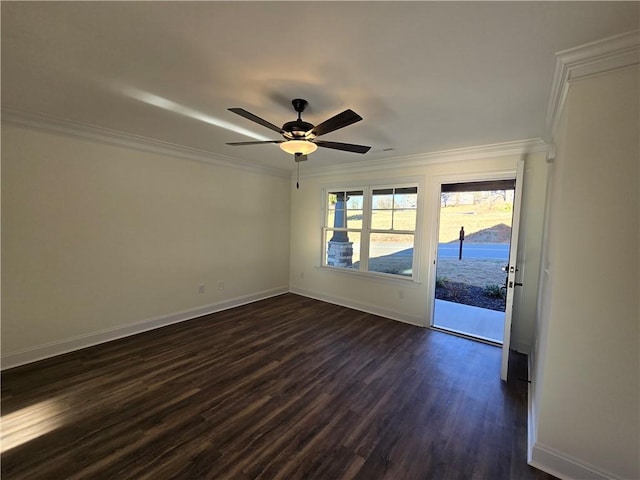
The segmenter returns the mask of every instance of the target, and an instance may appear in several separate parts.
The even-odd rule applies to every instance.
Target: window
[[[378,274],[397,275],[414,279],[413,270],[417,214],[417,185],[402,186],[358,188],[341,190],[331,189],[326,190],[326,212],[323,230],[323,266],[355,270]]]
[[[363,190],[353,190],[351,191],[330,191],[327,195],[327,212],[324,233],[324,245],[326,245],[325,265],[344,268],[353,268],[358,269],[360,264],[361,238],[363,219],[363,202],[364,194]]]

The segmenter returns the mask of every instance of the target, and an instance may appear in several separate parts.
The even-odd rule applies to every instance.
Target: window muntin
[[[416,227],[417,203],[417,187],[405,187],[401,188],[372,189],[372,211],[371,230],[390,230],[411,232],[415,232]]]
[[[372,190],[371,229],[369,237],[369,254],[368,271],[412,277],[417,211],[417,186],[412,187],[376,188]]]
[[[413,265],[418,202],[416,185],[404,186],[382,187],[342,190],[331,189],[326,191],[326,209],[323,244],[323,266],[343,268],[378,274],[396,275],[413,278]]]

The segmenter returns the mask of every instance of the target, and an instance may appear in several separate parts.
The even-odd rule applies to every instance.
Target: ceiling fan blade
[[[225,144],[228,145],[235,146],[246,145],[269,144],[277,144],[282,143],[285,141],[283,140],[269,140],[267,141],[257,141],[235,142],[230,142]]]
[[[325,121],[314,127],[311,131],[316,137],[345,127],[362,120],[362,117],[353,111],[349,109]]]
[[[337,142],[325,141],[319,140],[315,140],[312,142],[321,147],[328,148],[362,154],[367,153],[371,147],[367,146]]]
[[[255,122],[278,133],[282,133],[282,129],[279,127],[251,113],[241,108],[237,108],[228,108],[228,110],[241,116],[245,118]]]

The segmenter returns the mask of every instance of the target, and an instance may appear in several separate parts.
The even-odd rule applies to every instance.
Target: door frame
[[[508,374],[508,363],[510,346],[513,309],[516,281],[516,272],[518,272],[518,249],[520,225],[521,218],[525,160],[522,157],[517,164],[517,170],[515,178],[516,182],[514,194],[514,202],[509,257],[509,267],[507,275],[507,286],[505,316],[503,339],[501,365],[501,379],[506,382]]]
[[[435,302],[435,288],[440,220],[442,184],[480,182],[487,181],[516,179],[516,192],[514,192],[514,205],[516,200],[518,185],[518,171],[521,164],[521,159],[510,169],[493,170],[474,172],[434,175],[430,187],[430,202],[432,206],[430,214],[433,221],[425,224],[435,225],[431,232],[429,240],[431,245],[428,258],[429,263],[427,284],[429,293],[427,300],[427,320],[426,325],[430,328],[436,328],[434,324]],[[506,331],[503,337],[503,352],[509,348],[510,337]],[[510,243],[510,259],[515,249]],[[505,367],[503,354],[501,374]],[[507,315],[505,311],[505,329],[507,329],[506,322]],[[520,220],[520,215],[517,219],[514,212],[514,220]],[[514,241],[513,234],[510,241]],[[510,315],[509,317],[509,331],[510,329]]]

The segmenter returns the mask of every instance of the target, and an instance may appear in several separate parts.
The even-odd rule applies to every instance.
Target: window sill
[[[318,265],[316,268],[329,271],[366,278],[380,282],[389,284],[390,283],[402,284],[406,286],[416,285],[415,286],[421,285],[421,282],[415,278],[397,275],[371,272],[365,272],[358,270],[340,267],[335,267],[322,265]]]

